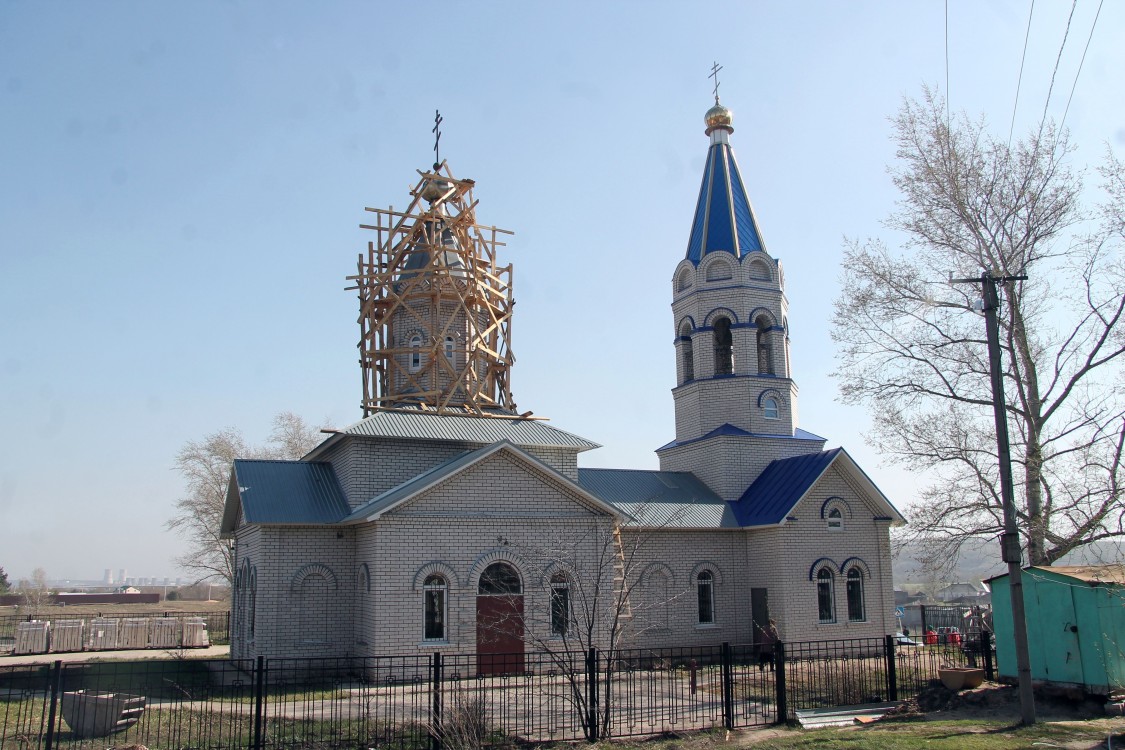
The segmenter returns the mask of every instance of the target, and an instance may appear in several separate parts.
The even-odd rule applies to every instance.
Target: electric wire
[[[1091,29],[1077,70],[1069,97],[1062,117],[1059,124],[1059,131],[1062,131],[1076,88],[1077,83],[1083,67],[1085,58],[1089,48],[1096,25],[1099,19],[1104,0],[1100,0],[1098,8],[1091,26]]]
[[[1062,42],[1059,50],[1051,77],[1050,83],[1039,127],[1039,134],[1041,137],[1046,121],[1047,113],[1059,65],[1068,37],[1073,17],[1077,4],[1077,0],[1073,0],[1071,9]]]
[[[1009,150],[1010,148],[1013,135],[1019,96],[1022,83],[1022,76],[1024,68],[1028,46],[1028,42],[1035,4],[1034,0],[1032,0],[1030,8],[1025,39],[1021,61],[1012,116],[1008,144]]]

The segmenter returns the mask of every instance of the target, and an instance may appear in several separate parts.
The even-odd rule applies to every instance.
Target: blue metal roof
[[[671,448],[717,437],[726,436],[751,437],[785,440],[801,440],[816,441],[824,443],[826,439],[797,427],[792,436],[766,433],[752,433],[727,423],[725,423],[700,437],[682,441],[673,440],[657,449],[658,452]]]
[[[749,253],[765,249],[749,199],[730,144],[719,142],[710,147],[688,245],[686,257],[697,266],[707,253],[718,251],[728,252],[740,258]]]
[[[237,487],[245,522],[255,524],[318,524],[335,523],[349,513],[349,507],[332,468],[329,463],[313,462],[236,459],[234,463],[234,481]]]
[[[739,526],[752,526],[778,524],[784,520],[790,511],[844,449],[838,448],[832,450],[772,461],[733,506]]]
[[[665,528],[736,528],[738,525],[730,506],[694,475],[688,472],[612,469],[591,469],[579,468],[579,483],[583,488],[632,519],[632,524]]]

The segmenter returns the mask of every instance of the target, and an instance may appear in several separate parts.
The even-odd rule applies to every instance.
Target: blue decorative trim
[[[763,408],[763,401],[768,396],[772,396],[778,399],[782,398],[780,391],[773,388],[769,388],[760,392],[757,401],[757,405],[759,408]]]
[[[825,519],[830,503],[837,502],[845,507],[848,519],[853,518],[853,511],[848,501],[841,497],[837,496],[830,496],[823,503],[820,510],[820,518]]]
[[[815,577],[815,573],[827,563],[831,568],[830,572],[834,575],[838,573],[840,569],[832,559],[827,557],[823,557],[816,560],[809,569],[808,580],[813,581]]]
[[[685,322],[690,324],[690,325],[694,333],[696,329],[696,325],[694,320],[691,315],[687,315],[680,319],[677,324],[676,329],[678,336],[678,332],[682,327]]]
[[[861,558],[856,555],[845,560],[844,562],[840,567],[841,574],[846,574],[846,571],[853,567],[859,567],[864,574],[865,577],[870,578],[871,576],[870,570],[868,564]]]
[[[751,311],[748,317],[748,321],[756,321],[756,318],[760,315],[764,315],[768,317],[770,324],[769,328],[771,329],[777,326],[777,318],[773,311],[768,308],[763,306],[759,306]]]

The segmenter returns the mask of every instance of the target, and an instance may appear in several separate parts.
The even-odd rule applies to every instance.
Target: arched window
[[[832,623],[836,622],[834,606],[834,577],[831,571],[823,567],[817,574],[817,594],[819,623]]]
[[[415,335],[410,340],[410,346],[411,348],[409,369],[411,373],[421,370],[421,346],[422,340],[420,335]]]
[[[853,567],[848,571],[846,579],[846,586],[848,613],[848,621],[853,622],[860,622],[865,621],[864,580],[862,571],[858,567]]]
[[[769,320],[764,316],[759,316],[755,322],[757,331],[756,336],[758,363],[758,372],[761,374],[775,374],[772,352],[769,335],[771,325]]]
[[[710,571],[704,570],[697,575],[697,590],[698,624],[713,624],[715,620],[713,582],[713,575]]]
[[[447,336],[444,343],[444,350],[445,356],[449,363],[455,366],[455,355],[454,351],[455,343],[453,337]]]
[[[779,408],[777,400],[773,398],[766,398],[763,403],[764,419],[775,420],[779,419]]]
[[[731,321],[725,317],[720,317],[713,323],[714,336],[715,375],[733,374],[733,343],[731,329]]]
[[[840,508],[833,507],[828,512],[826,517],[829,530],[838,531],[843,528],[843,515]]]
[[[445,579],[441,575],[432,574],[425,579],[423,587],[424,605],[424,641],[446,640],[446,595],[447,585]]]
[[[507,595],[518,594],[522,592],[520,576],[510,564],[503,562],[495,562],[488,566],[481,575],[478,587],[478,595]]]
[[[683,382],[691,382],[694,378],[694,364],[693,345],[691,337],[691,324],[685,321],[681,327],[679,334],[680,335],[683,378]]]
[[[769,269],[765,263],[761,259],[756,259],[749,265],[749,275],[752,280],[763,281],[768,281],[772,278]]]
[[[568,634],[571,618],[570,589],[570,582],[564,574],[556,574],[551,578],[550,607],[551,634],[555,636],[564,636]]]
[[[676,286],[677,291],[683,291],[691,287],[692,283],[692,278],[693,273],[691,269],[686,268],[682,270],[677,279]]]

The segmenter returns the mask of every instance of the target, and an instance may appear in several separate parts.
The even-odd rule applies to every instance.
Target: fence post
[[[587,654],[587,662],[586,666],[588,695],[587,699],[588,717],[588,740],[595,743],[599,738],[598,713],[598,653],[596,647],[590,647]]]
[[[50,674],[50,695],[49,714],[47,730],[44,746],[44,750],[52,750],[57,720],[56,713],[62,675],[62,660],[56,660],[52,666]]]
[[[925,642],[924,636],[928,629],[927,624],[926,609],[926,605],[922,604],[923,605],[919,605],[920,611],[921,626],[921,630],[923,637],[923,642]]]
[[[777,706],[777,724],[785,724],[788,720],[788,713],[786,679],[786,667],[785,644],[779,640],[775,645],[775,683]]]
[[[984,661],[985,676],[987,680],[992,681],[995,679],[993,659],[992,658],[992,641],[990,632],[982,628],[980,636],[980,646],[982,657]]]
[[[896,647],[895,636],[888,634],[885,637],[885,649],[886,671],[888,701],[898,701]]]
[[[431,691],[432,697],[431,746],[431,750],[442,750],[443,744],[443,714],[442,691],[442,655],[439,651],[432,655]]]
[[[733,661],[732,650],[729,642],[723,642],[722,647],[722,663],[723,703],[724,726],[728,729],[733,729],[735,724],[734,709]]]
[[[265,659],[263,655],[259,655],[256,660],[255,675],[253,742],[253,750],[260,750],[263,746],[262,728],[265,680]]]

